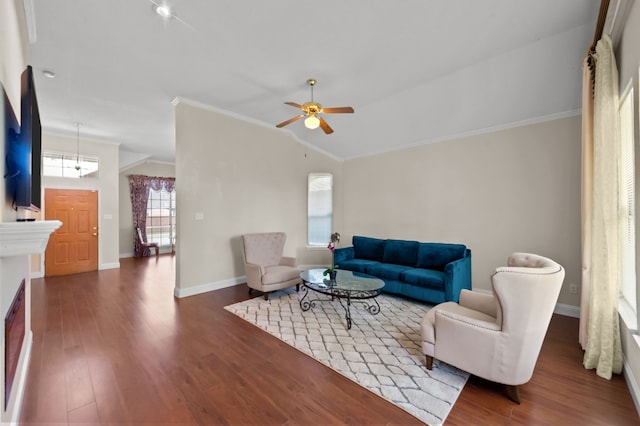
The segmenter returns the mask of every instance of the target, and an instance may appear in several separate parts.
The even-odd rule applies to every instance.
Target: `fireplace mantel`
[[[0,257],[5,257],[25,255],[40,254],[45,251],[49,238],[50,234],[61,226],[62,222],[55,220],[48,220],[44,221],[18,222],[4,222],[0,223]]]

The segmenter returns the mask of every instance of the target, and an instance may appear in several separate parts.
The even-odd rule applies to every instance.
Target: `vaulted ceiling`
[[[173,98],[179,97],[274,127],[274,131],[295,133],[296,137],[338,158],[347,159],[576,113],[580,109],[581,61],[592,40],[599,7],[598,0],[327,0],[320,2],[293,0],[166,0],[176,16],[166,20],[156,14],[151,0],[26,0],[31,32],[31,62],[36,72],[36,84],[44,131],[76,137],[75,121],[81,123],[81,138],[120,143],[123,157],[141,156],[164,161],[174,160]],[[284,101],[303,103],[311,98],[307,78],[318,79],[313,98],[325,106],[353,106],[356,113],[324,115],[335,132],[329,135],[305,128],[301,120],[277,130],[274,125],[300,113]],[[52,80],[41,73],[47,69],[57,75]]]

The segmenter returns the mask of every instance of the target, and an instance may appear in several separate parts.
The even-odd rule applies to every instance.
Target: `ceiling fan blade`
[[[292,106],[299,109],[303,109],[302,105],[298,104],[294,102],[285,102],[285,104]]]
[[[354,113],[354,109],[351,107],[334,107],[332,108],[322,108],[322,112],[325,113]]]
[[[306,116],[303,114],[294,117],[276,125],[277,128],[280,128],[285,126],[302,118]]]
[[[330,134],[334,132],[334,131],[322,117],[318,117],[318,118],[320,122],[320,126],[322,129],[326,134]]]

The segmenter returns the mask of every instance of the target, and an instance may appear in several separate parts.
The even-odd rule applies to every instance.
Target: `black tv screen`
[[[36,95],[36,86],[33,77],[33,69],[30,64],[22,74],[22,86],[21,115],[20,132],[23,137],[29,141],[25,143],[31,147],[31,162],[30,175],[31,181],[29,194],[30,202],[30,206],[22,206],[35,210],[40,211],[41,191],[40,187],[42,179],[42,128],[40,122],[40,110],[38,107],[38,98]]]
[[[12,105],[9,100],[6,92],[3,86],[4,110],[4,118],[5,158],[5,170],[4,175],[6,192],[8,200],[13,203],[16,196],[17,189],[17,185],[23,166],[26,162],[27,151],[20,139],[20,126]]]
[[[13,138],[9,138],[9,147],[7,153],[7,169],[9,194],[12,198],[13,209],[23,208],[36,211],[40,210],[42,166],[42,131],[40,121],[40,114],[33,75],[33,69],[29,66],[22,72],[20,110],[20,134]]]

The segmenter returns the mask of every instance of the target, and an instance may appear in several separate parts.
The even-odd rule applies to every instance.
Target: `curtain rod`
[[[593,41],[589,49],[589,53],[594,53],[597,42],[601,39],[603,32],[608,10],[609,8],[610,0],[602,0],[601,3]]]

